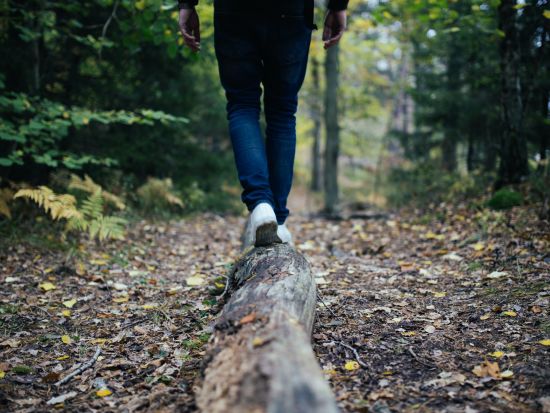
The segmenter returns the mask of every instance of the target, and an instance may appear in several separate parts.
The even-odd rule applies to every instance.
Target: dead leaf
[[[55,405],[64,403],[67,400],[73,398],[77,395],[77,392],[73,391],[72,392],[66,393],[52,398],[46,402],[49,405]]]
[[[482,378],[489,376],[496,379],[500,379],[500,370],[499,366],[497,362],[492,362],[485,360],[481,365],[475,366],[472,372],[477,376]]]
[[[358,362],[356,361],[347,361],[344,366],[345,369],[349,371],[353,371],[359,369],[360,366]]]
[[[256,314],[257,313],[253,312],[249,314],[241,318],[241,319],[239,322],[241,325],[253,322],[256,318]]]
[[[109,389],[105,388],[101,389],[96,391],[96,395],[99,397],[105,397],[111,395],[112,393]]]
[[[43,291],[48,292],[48,291],[56,289],[56,287],[53,283],[49,282],[42,282],[44,283],[40,283],[39,286]]]
[[[68,300],[63,302],[63,305],[68,308],[72,308],[77,302],[77,300],[73,298],[73,299]]]

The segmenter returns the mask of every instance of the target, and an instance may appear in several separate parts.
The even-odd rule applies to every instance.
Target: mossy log
[[[271,246],[251,249],[242,256],[235,265],[230,279],[229,290],[230,297],[216,323],[206,356],[202,385],[197,392],[197,403],[200,411],[211,413],[332,413],[338,411],[333,395],[314,356],[310,341],[316,303],[316,288],[309,264],[303,256],[290,246],[283,243]]]

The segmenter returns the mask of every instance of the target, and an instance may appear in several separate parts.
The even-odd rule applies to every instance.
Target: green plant
[[[104,197],[101,188],[92,193],[82,202],[82,206],[78,209],[76,199],[73,195],[67,194],[56,195],[49,187],[43,186],[33,189],[21,189],[15,194],[14,198],[26,198],[31,200],[36,203],[45,210],[48,215],[54,220],[65,219],[67,222],[66,231],[72,231],[81,233],[86,232],[91,239],[96,239],[100,241],[107,239],[122,239],[124,236],[126,220],[120,217],[104,215]]]
[[[173,183],[170,178],[162,179],[150,177],[145,184],[138,188],[137,193],[139,197],[139,203],[143,210],[149,213],[158,213],[175,206],[180,208],[184,208],[184,203],[180,196],[173,190]]]
[[[507,188],[503,188],[497,191],[496,191],[492,198],[486,204],[491,208],[496,210],[500,210],[509,209],[515,206],[520,206],[523,202],[523,197],[521,193],[512,190]]]
[[[0,77],[0,143],[4,143],[0,157],[0,166],[7,167],[14,165],[25,165],[33,163],[54,168],[61,166],[73,170],[77,170],[88,164],[110,166],[117,164],[113,158],[97,157],[87,154],[77,153],[63,150],[61,142],[69,136],[70,131],[88,127],[93,122],[105,125],[112,124],[135,125],[152,125],[156,122],[167,123],[186,123],[187,119],[170,115],[163,112],[149,110],[125,111],[95,111],[84,108],[67,106],[58,102],[31,96],[26,94],[5,91],[3,82]]]

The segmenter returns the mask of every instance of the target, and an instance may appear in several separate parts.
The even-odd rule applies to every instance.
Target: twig
[[[327,305],[324,301],[319,292],[317,292],[317,298],[331,314],[332,314],[334,318],[339,319],[339,318],[331,308],[327,306]]]
[[[368,369],[368,365],[362,361],[356,349],[353,347],[343,342],[335,342],[338,344],[352,351],[355,356],[357,363],[363,367],[367,369]]]
[[[98,346],[95,353],[92,358],[85,363],[83,364],[77,369],[62,379],[55,383],[56,386],[60,386],[66,383],[72,379],[74,377],[80,374],[95,364],[101,352],[101,348]]]
[[[409,347],[408,350],[411,355],[412,355],[415,360],[421,364],[422,364],[428,367],[433,367],[433,365],[426,362],[419,358],[416,354],[412,348],[413,347]]]
[[[114,5],[111,14],[105,23],[102,30],[101,38],[102,42],[105,39],[107,32],[109,26],[114,18],[116,18],[116,13],[120,3],[120,0],[117,0]],[[101,60],[102,56],[102,51],[103,45],[101,44],[99,51],[99,57]]]

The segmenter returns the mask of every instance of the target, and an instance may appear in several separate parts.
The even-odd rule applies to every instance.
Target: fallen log
[[[272,246],[251,249],[242,256],[235,265],[229,280],[229,298],[216,322],[206,355],[202,385],[197,393],[197,404],[201,412],[216,413],[261,413],[333,413],[338,411],[335,400],[312,351],[310,340],[316,304],[316,288],[309,264],[303,256],[287,244],[277,244]]]

